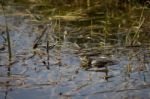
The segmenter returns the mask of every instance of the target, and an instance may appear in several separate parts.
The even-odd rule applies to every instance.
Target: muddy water
[[[57,43],[57,35],[50,33],[50,45],[56,44],[56,46],[49,50],[49,59],[47,61],[47,54],[45,48],[46,44],[44,36],[41,40],[41,42],[37,48],[33,49],[34,42],[39,36],[42,32],[44,28],[45,24],[41,23],[31,22],[32,18],[31,17],[13,16],[7,17],[10,35],[11,37],[12,51],[13,57],[12,62],[10,66],[8,64],[8,60],[7,45],[5,39],[6,38],[5,31],[5,25],[4,18],[2,15],[0,18],[0,46],[2,46],[0,50],[0,99],[25,99],[27,98],[34,99],[81,99],[86,98],[91,99],[95,98],[96,99],[146,99],[150,98],[150,78],[150,62],[149,64],[150,56],[150,51],[149,47],[141,46],[129,47],[131,46],[123,47],[117,47],[113,46],[105,47],[97,47],[97,42],[87,42],[87,43],[82,40],[81,39],[82,43],[76,42],[68,37],[73,38],[78,36],[78,33],[66,35],[67,36],[63,38],[64,31],[59,35],[64,39]],[[84,70],[81,66],[81,58],[84,51],[85,55],[90,52],[94,52],[94,47],[96,47],[96,53],[100,51],[100,56],[104,55],[110,58],[117,60],[117,64],[108,67],[108,71],[100,71],[94,70],[90,71]],[[66,30],[71,27],[65,26]],[[49,61],[49,66],[49,70],[47,67]],[[51,28],[47,28],[50,30],[52,32]]]

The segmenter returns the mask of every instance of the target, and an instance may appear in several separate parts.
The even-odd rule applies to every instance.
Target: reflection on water
[[[30,19],[25,18],[20,20],[22,22],[17,22],[17,28],[13,25],[17,18],[11,18],[10,16],[9,21],[10,29],[11,37],[13,48],[13,61],[11,65],[8,65],[7,58],[7,44],[6,46],[0,37],[0,47],[3,43],[5,48],[6,49],[0,50],[0,99],[24,99],[28,98],[35,99],[60,99],[58,98],[67,99],[81,99],[85,98],[92,99],[92,98],[99,99],[100,96],[103,99],[144,99],[149,98],[149,94],[150,80],[149,81],[150,74],[149,70],[150,64],[149,62],[150,58],[150,51],[149,46],[125,46],[121,47],[119,42],[119,46],[107,46],[101,47],[100,43],[98,42],[100,38],[96,37],[95,41],[91,39],[91,37],[85,29],[85,34],[81,35],[78,33],[66,33],[65,38],[62,32],[58,38],[58,34],[54,34],[50,40],[50,45],[57,44],[49,50],[49,60],[48,57],[46,48],[48,48],[46,37],[42,37],[37,48],[33,49],[34,42],[40,35],[43,29],[38,27],[43,23],[29,22]],[[84,55],[95,57],[105,56],[109,58],[111,57],[117,60],[117,64],[109,66],[103,69],[99,68],[93,68],[90,70],[86,70],[81,67],[81,62],[80,57],[86,56]],[[4,24],[1,17],[0,19],[0,23],[3,27]],[[67,31],[71,28],[67,26],[63,26]],[[47,62],[49,62],[49,69],[47,69]],[[83,30],[78,29],[80,30],[76,32],[83,32]],[[78,36],[79,38],[74,39]],[[56,43],[57,39],[59,41]],[[53,30],[50,32],[54,32]]]

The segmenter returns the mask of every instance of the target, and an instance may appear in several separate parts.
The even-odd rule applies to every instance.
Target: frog
[[[107,68],[107,66],[117,65],[115,64],[119,63],[115,60],[109,57],[105,56],[100,56],[94,57],[82,56],[84,57],[80,57],[81,63],[81,67],[87,70],[87,69],[96,68]]]

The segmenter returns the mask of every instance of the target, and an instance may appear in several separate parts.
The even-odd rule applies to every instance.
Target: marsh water
[[[148,24],[150,24],[147,20],[149,19],[149,9],[144,10],[146,20],[143,25],[143,29],[142,33],[141,38],[137,40],[133,39],[135,45],[130,45],[130,40],[125,42],[127,32],[129,32],[130,25],[122,28],[120,25],[113,24],[103,24],[103,13],[97,13],[101,15],[100,17],[91,14],[87,17],[81,17],[67,16],[56,15],[47,17],[42,20],[37,17],[42,17],[37,14],[33,14],[29,13],[28,9],[24,10],[25,8],[21,6],[11,6],[6,8],[6,17],[4,17],[1,9],[0,18],[0,99],[69,99],[139,99],[146,99],[150,98],[150,59],[149,32],[149,28]],[[117,61],[116,65],[108,66],[107,70],[99,69],[85,70],[81,65],[81,58],[84,56],[91,56],[95,54],[95,57],[99,57],[104,56]],[[7,20],[7,24],[8,24],[11,42],[12,58],[11,62],[8,61],[8,52],[5,28],[6,28],[6,24],[5,20]],[[38,42],[36,42],[39,37],[43,32],[46,27],[46,31],[40,39],[39,42],[35,48],[32,47]],[[140,18],[141,10],[137,10],[139,16],[135,16],[129,20],[136,18]],[[111,20],[116,21],[121,19],[107,19],[104,21],[109,21]],[[48,41],[50,47],[48,51],[46,47]],[[111,33],[107,35],[107,32],[113,32]],[[69,20],[65,20],[66,17]]]

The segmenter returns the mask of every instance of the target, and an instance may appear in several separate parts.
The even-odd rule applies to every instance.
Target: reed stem
[[[9,30],[7,22],[5,10],[3,5],[3,1],[2,1],[1,5],[2,7],[3,13],[5,20],[4,18],[5,22],[6,32],[8,47],[8,52],[9,60],[10,62],[12,58],[11,45],[10,37]]]

